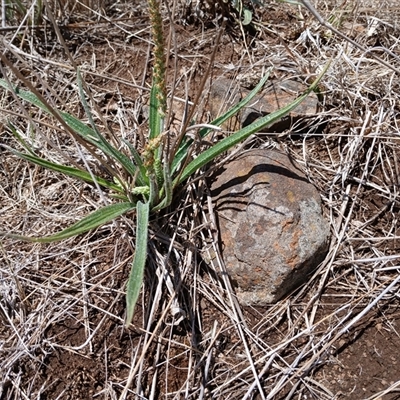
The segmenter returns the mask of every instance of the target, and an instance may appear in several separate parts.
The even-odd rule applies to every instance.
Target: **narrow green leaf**
[[[272,67],[267,70],[267,71],[258,84],[254,88],[254,89],[250,91],[246,97],[233,107],[221,116],[218,117],[209,124],[219,126],[227,120],[238,113],[242,109],[256,96],[265,84],[269,77],[272,70]],[[203,137],[211,130],[207,128],[203,128],[200,132],[200,136]]]
[[[105,224],[122,215],[136,208],[136,204],[132,203],[128,203],[124,203],[112,204],[95,211],[71,226],[56,234],[44,237],[31,237],[15,234],[3,232],[0,232],[0,237],[6,237],[18,240],[42,243],[49,243],[62,240],[81,234]]]
[[[96,138],[95,132],[84,124],[78,119],[65,112],[60,112],[61,116],[67,124],[69,126],[77,133],[81,135],[84,139],[93,144],[97,146],[99,142]],[[36,95],[28,91],[22,90],[17,87],[10,87],[7,81],[3,79],[0,79],[0,86],[1,86],[8,90],[13,91],[23,100],[41,109],[52,116],[53,114],[39,99]]]
[[[6,148],[15,155],[32,163],[53,171],[59,172],[72,177],[77,178],[86,182],[93,183],[93,179],[91,175],[86,171],[71,167],[60,164],[50,162],[42,158],[32,155],[19,152],[8,146],[2,146]],[[94,177],[99,185],[115,191],[120,193],[124,193],[124,190],[119,186],[109,181],[98,176],[94,175]]]
[[[135,174],[136,170],[135,166],[128,157],[110,145],[108,141],[101,135],[96,126],[93,119],[91,111],[85,97],[83,86],[82,79],[79,69],[77,71],[77,78],[79,90],[81,101],[93,130],[99,142],[102,146],[101,149],[115,160],[117,160],[122,167],[132,176]]]
[[[78,134],[88,142],[92,144],[103,151],[103,152],[107,154],[107,150],[102,147],[102,143],[97,137],[96,133],[89,127],[81,121],[75,117],[65,112],[60,112],[63,119],[72,130]]]
[[[0,79],[0,86],[4,87],[6,90],[13,91],[21,98],[38,107],[42,109],[48,113],[50,113],[50,112],[47,107],[45,107],[43,103],[36,96],[30,92],[22,90],[17,87],[13,87],[11,88],[7,81],[4,79]]]
[[[163,165],[164,184],[163,187],[163,196],[161,202],[150,211],[154,212],[158,211],[167,207],[171,204],[172,200],[172,196],[173,192],[171,176],[170,177],[169,167],[167,162],[164,162]]]
[[[159,201],[159,190],[157,180],[154,174],[151,174],[149,178],[149,182],[150,192],[148,200],[150,207],[153,207],[153,205],[158,203]]]
[[[257,120],[250,125],[242,129],[230,136],[223,139],[219,142],[199,155],[199,156],[189,163],[181,175],[174,180],[173,187],[181,183],[199,169],[221,154],[247,138],[251,135],[259,131],[266,126],[278,120],[286,115],[300,104],[308,95],[311,91],[315,90],[330,64],[329,62],[327,65],[319,76],[302,96],[301,96],[288,105],[268,115]]]
[[[143,162],[138,151],[134,148],[132,144],[126,140],[122,138],[122,140],[128,147],[136,165],[139,169],[139,173],[137,177],[137,184],[140,186],[144,186],[149,184],[149,180],[147,175],[147,171],[143,164]]]
[[[18,132],[18,131],[14,125],[10,122],[8,122],[8,126],[10,130],[13,135],[18,141],[30,154],[34,155],[34,153],[31,147],[22,137]],[[4,147],[6,147],[5,145]]]
[[[135,175],[135,166],[128,157],[110,145],[104,137],[97,132],[90,128],[78,119],[70,114],[61,111],[59,114],[66,124],[77,134],[100,150],[106,155],[113,159],[118,161],[123,168],[131,175]],[[0,78],[0,86],[1,86],[8,90],[14,90],[17,95],[23,100],[41,109],[50,115],[54,115],[54,112],[52,112],[40,101],[36,95],[28,91],[22,90],[16,87],[11,88],[6,80]]]
[[[148,202],[142,203],[140,200],[137,204],[137,218],[136,237],[135,252],[131,270],[127,284],[126,302],[127,304],[127,312],[125,325],[128,327],[132,320],[136,303],[139,295],[143,280],[145,266],[147,257],[148,229],[150,206]]]
[[[157,137],[161,134],[162,128],[162,120],[159,109],[160,108],[159,99],[159,95],[157,85],[153,83],[151,90],[150,97],[149,123],[150,132],[149,139],[153,139]]]
[[[262,88],[268,79],[273,68],[269,68],[264,76],[256,86],[246,97],[233,107],[222,115],[218,117],[209,124],[211,125],[220,126],[226,121],[230,118],[237,114],[243,108],[253,99]],[[174,174],[179,166],[185,159],[187,157],[188,151],[194,140],[190,139],[182,143],[178,151],[175,156],[171,166],[171,175],[175,175]],[[198,135],[202,138],[206,136],[212,129],[206,128],[201,128]]]

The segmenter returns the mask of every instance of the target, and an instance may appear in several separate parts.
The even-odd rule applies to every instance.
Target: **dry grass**
[[[0,262],[0,399],[68,398],[265,399],[340,399],[320,376],[324,365],[335,363],[337,352],[354,338],[364,325],[378,319],[385,329],[398,336],[391,312],[398,308],[400,242],[399,217],[399,76],[355,47],[322,28],[302,9],[303,18],[294,23],[277,18],[290,12],[300,16],[299,8],[273,3],[258,11],[264,22],[257,40],[244,46],[240,35],[224,38],[224,45],[236,48],[238,63],[229,64],[223,58],[216,60],[216,75],[234,75],[274,64],[276,77],[307,76],[332,59],[332,65],[324,80],[323,106],[314,123],[319,127],[311,135],[281,139],[276,146],[292,154],[321,193],[326,217],[330,219],[332,236],[329,254],[307,284],[283,301],[262,310],[243,309],[236,303],[219,254],[206,183],[201,180],[189,184],[180,194],[172,210],[152,224],[149,264],[140,306],[131,330],[124,329],[124,287],[133,250],[134,218],[119,220],[87,235],[58,244],[46,245],[19,243],[6,239],[1,242]],[[142,5],[116,3],[108,12],[108,20],[74,12],[80,30],[69,29],[67,43],[83,71],[107,126],[97,117],[100,128],[140,146],[146,123],[149,26]],[[98,206],[103,197],[92,187],[29,165],[1,149],[0,174],[0,214],[2,229],[34,235],[46,235],[67,226]],[[79,103],[74,72],[51,31],[35,33],[26,28],[8,33],[2,47],[22,73],[59,105],[85,118]],[[398,69],[399,18],[394,3],[369,1],[347,3],[339,9],[320,1],[313,4],[333,25]],[[5,125],[10,118],[23,137],[49,158],[83,164],[82,157],[95,169],[95,162],[79,152],[74,142],[46,117],[2,92],[0,100],[0,144],[16,145]],[[205,29],[193,36],[178,35],[176,60],[183,65],[175,82],[175,97],[184,98],[197,85],[196,76],[204,70],[215,31]],[[375,399],[398,390],[398,380],[368,398]],[[274,139],[262,135],[247,146],[270,145]],[[180,3],[175,10],[178,21],[185,16]],[[95,49],[96,38],[104,47]],[[183,102],[175,102],[179,114]]]

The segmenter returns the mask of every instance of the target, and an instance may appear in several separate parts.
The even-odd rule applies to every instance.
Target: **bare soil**
[[[270,2],[254,9],[254,26],[242,29],[231,15],[217,50],[212,70],[194,118],[200,122],[210,122],[208,92],[213,80],[222,76],[243,87],[251,76],[260,77],[264,67],[273,66],[272,82],[292,76],[306,84],[331,57],[334,61],[324,80],[319,114],[311,121],[312,135],[299,134],[294,126],[279,137],[263,134],[245,143],[245,147],[271,146],[294,157],[320,192],[326,217],[332,222],[331,252],[303,287],[273,306],[258,309],[233,305],[227,291],[208,255],[215,234],[208,219],[207,182],[202,178],[182,190],[170,210],[152,222],[149,266],[132,326],[124,328],[124,291],[134,247],[134,214],[81,237],[50,245],[27,244],[4,238],[1,245],[0,399],[340,399],[400,399],[400,334],[399,284],[384,292],[399,274],[399,177],[398,76],[317,24],[305,8]],[[152,60],[146,2],[118,2],[113,6],[104,3],[103,18],[86,12],[72,13],[60,29],[76,64],[81,67],[96,104],[96,121],[104,131],[108,130],[141,148],[146,138]],[[27,164],[1,147],[0,177],[2,184],[0,203],[1,229],[33,235],[48,234],[64,228],[103,203],[95,188]],[[200,18],[179,4],[173,18],[173,37],[167,84],[175,97],[171,129],[179,129],[186,100],[193,102],[208,66],[222,20],[208,12]],[[30,43],[20,35],[17,40],[21,53],[7,53],[25,76],[44,89],[44,80],[54,89],[58,104],[86,120],[79,102],[74,72],[50,24],[29,33]],[[345,3],[342,8],[315,3],[322,14],[338,24],[340,30],[400,68],[400,62],[381,48],[397,53],[398,20],[390,4]],[[11,115],[13,98],[2,93],[0,143],[16,147],[5,120],[9,117],[21,131],[27,131],[23,114]],[[70,137],[55,130],[45,134],[75,158]],[[170,24],[165,10],[165,35]],[[47,117],[35,114],[35,119],[47,122]],[[51,155],[51,148],[41,140],[41,144]]]

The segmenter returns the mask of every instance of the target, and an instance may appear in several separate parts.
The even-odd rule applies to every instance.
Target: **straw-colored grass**
[[[218,248],[216,226],[206,180],[199,177],[184,188],[168,214],[152,226],[145,282],[131,329],[124,328],[124,286],[130,269],[135,227],[130,217],[122,218],[88,234],[57,244],[30,244],[4,239],[0,245],[0,398],[8,399],[54,398],[237,399],[332,399],[344,397],[330,381],[341,350],[353,342],[368,323],[398,338],[395,314],[399,299],[399,137],[399,75],[363,51],[319,25],[305,8],[271,2],[256,9],[258,34],[244,45],[241,30],[224,33],[222,44],[225,48],[216,59],[213,75],[235,77],[273,65],[275,78],[294,77],[305,79],[332,58],[332,64],[323,82],[323,102],[311,135],[273,137],[262,133],[244,146],[273,146],[288,153],[299,163],[321,194],[325,216],[330,220],[332,237],[329,254],[305,285],[284,300],[263,309],[243,308],[236,302]],[[103,116],[94,115],[100,129],[130,140],[139,148],[143,145],[149,96],[150,32],[147,16],[140,2],[117,2],[101,13],[88,14],[82,9],[70,10],[76,22],[67,22],[66,39]],[[44,236],[70,225],[102,204],[101,194],[91,186],[31,165],[0,148],[0,230]],[[74,73],[51,30],[33,31],[25,27],[6,31],[1,51],[12,52],[16,67],[58,105],[84,118]],[[312,3],[325,20],[394,67],[400,69],[397,52],[400,20],[395,3],[370,1],[349,3],[340,8],[321,1]],[[200,27],[186,26],[183,3],[169,4],[176,23],[170,66],[176,61],[180,71],[168,81],[169,95],[174,86],[176,110],[174,125],[182,125],[182,112],[194,97],[200,74],[205,70],[215,34],[212,24],[219,28],[221,21],[208,14],[190,17]],[[16,146],[6,124],[9,118],[22,136],[53,161],[61,161],[55,145],[78,166],[91,161],[89,154],[78,154],[74,143],[53,121],[33,108],[23,108],[11,95],[0,92],[0,144]],[[394,379],[364,397],[372,400],[396,393],[400,383]],[[207,122],[206,99],[205,94],[194,117],[197,123]],[[5,25],[24,24],[13,19]]]

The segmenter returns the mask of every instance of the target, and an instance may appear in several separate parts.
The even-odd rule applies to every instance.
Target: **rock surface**
[[[211,188],[216,214],[218,218],[222,251],[227,270],[240,302],[247,305],[264,305],[275,302],[303,283],[307,279],[308,275],[324,258],[328,249],[329,235],[329,225],[322,216],[319,193],[307,180],[303,173],[293,165],[287,156],[271,150],[260,149],[247,151],[234,160],[225,165],[222,172],[217,173]]]

